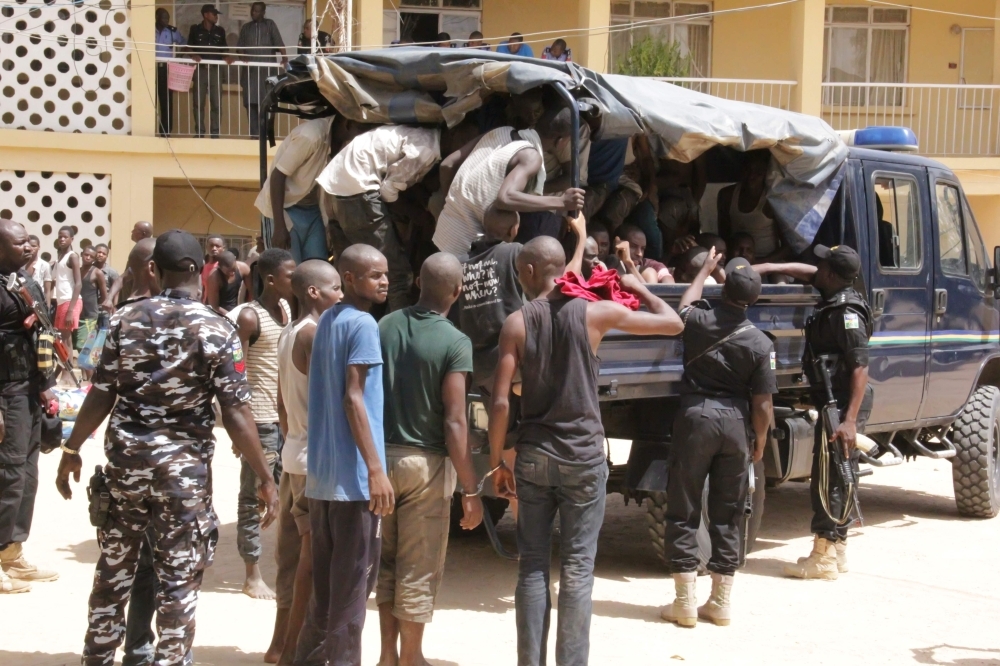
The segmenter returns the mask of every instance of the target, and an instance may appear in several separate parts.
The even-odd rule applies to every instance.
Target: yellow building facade
[[[910,126],[917,132],[922,152],[947,164],[959,174],[989,246],[1000,245],[1000,36],[1000,0],[917,0],[911,3],[856,0],[715,0],[710,2],[658,0],[353,0],[353,42],[359,49],[446,32],[460,46],[476,29],[494,46],[519,31],[537,55],[558,36],[566,39],[575,61],[599,71],[615,71],[623,52],[646,36],[678,42],[691,67],[681,83],[716,94],[820,115],[840,130],[884,123]],[[202,2],[84,0],[77,2],[31,0],[2,9],[0,63],[0,213],[23,222],[43,240],[43,253],[63,223],[79,227],[78,243],[110,242],[112,264],[125,264],[131,226],[138,220],[151,220],[157,232],[177,227],[199,235],[218,234],[246,246],[260,224],[254,204],[259,179],[258,143],[251,139],[241,83],[253,66],[200,63],[188,88],[161,98],[157,77],[167,77],[168,63],[156,55],[155,11],[164,8],[185,38]],[[301,1],[267,3],[287,45],[293,45],[311,8]],[[249,15],[249,3],[219,2],[220,20],[231,47]],[[199,100],[199,81],[221,77],[219,138],[211,138],[211,93]],[[157,134],[160,107],[171,108],[171,138]],[[193,99],[205,102],[200,129]],[[333,32],[328,14],[320,28]],[[267,74],[280,71],[276,61]]]

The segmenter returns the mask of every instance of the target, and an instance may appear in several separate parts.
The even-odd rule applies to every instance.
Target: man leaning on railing
[[[233,64],[233,57],[225,53],[226,41],[226,34],[224,29],[218,25],[219,12],[213,4],[206,4],[201,7],[202,23],[191,26],[188,41],[189,47],[187,51],[193,61],[199,63],[196,75],[196,93],[193,97],[194,107],[194,121],[197,128],[197,137],[205,136],[204,115],[205,96],[208,96],[210,108],[210,130],[212,138],[218,138],[220,130],[221,88],[221,66],[218,61]]]
[[[172,94],[168,87],[168,63],[158,60],[174,58],[174,45],[186,45],[185,40],[177,28],[169,24],[170,14],[165,8],[158,8],[155,13],[155,35],[157,64],[156,69],[157,103],[159,107],[158,112],[159,124],[157,132],[160,136],[169,136],[171,132]]]
[[[251,7],[251,21],[241,28],[237,44],[240,54],[240,59],[255,62],[275,64],[275,54],[279,55],[283,66],[287,61],[284,49],[284,44],[278,28],[273,20],[265,18],[266,6],[265,2],[254,2]],[[245,68],[240,67],[240,81],[242,89],[243,103],[249,114],[250,136],[256,138],[259,134],[259,105],[266,92],[266,77],[277,73],[275,68],[251,65]]]

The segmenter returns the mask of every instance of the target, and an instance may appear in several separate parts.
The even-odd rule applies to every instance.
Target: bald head
[[[148,262],[152,260],[152,256],[155,245],[155,239],[151,238],[143,238],[137,242],[130,252],[128,257],[127,266],[135,274],[142,270]]]
[[[364,273],[371,269],[379,260],[385,262],[385,256],[375,248],[369,245],[363,244],[354,244],[345,249],[337,261],[337,269],[342,275],[346,273]]]
[[[531,240],[526,244],[517,258],[518,279],[526,295],[532,300],[545,294],[554,287],[553,281],[564,273],[566,263],[564,250],[562,246],[556,239],[546,236],[542,236]]]
[[[449,253],[439,252],[428,257],[421,266],[419,279],[420,295],[419,304],[441,314],[446,314],[461,292],[463,278],[463,272],[461,264],[455,256]]]
[[[5,275],[19,270],[31,260],[32,254],[32,249],[29,236],[22,224],[5,218],[0,220],[0,270]]]
[[[153,234],[153,228],[151,223],[146,221],[140,221],[135,223],[131,234],[131,238],[135,243],[143,239],[151,238]]]
[[[310,259],[300,264],[296,267],[291,279],[293,292],[300,301],[305,300],[309,286],[314,287],[336,281],[339,285],[339,275],[336,269],[327,262],[317,259]]]
[[[387,260],[383,254],[373,247],[365,244],[356,244],[347,248],[338,259],[337,267],[340,273],[343,285],[344,297],[348,302],[360,309],[369,309],[372,305],[384,303],[387,297],[389,284]]]
[[[494,240],[500,240],[509,242],[514,240],[518,232],[519,226],[519,215],[517,211],[502,210],[497,207],[497,203],[495,202],[487,208],[484,214],[483,224],[487,237]]]
[[[131,298],[147,297],[160,292],[159,285],[152,263],[152,257],[156,239],[150,238],[145,238],[138,241],[129,253],[127,268],[132,276],[132,291],[126,297]]]

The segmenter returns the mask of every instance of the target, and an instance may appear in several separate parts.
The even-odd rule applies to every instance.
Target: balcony
[[[954,85],[879,83],[823,83],[823,118],[837,130],[856,129],[874,125],[911,127],[918,137],[920,154],[937,157],[992,157],[1000,155],[1000,85]]]
[[[236,61],[229,65],[225,61],[204,59],[200,62],[184,58],[157,58],[157,80],[156,111],[159,121],[158,134],[173,137],[200,137],[242,139],[255,139],[258,135],[256,122],[251,122],[248,106],[248,92],[260,86],[259,100],[268,88],[267,79],[278,75],[283,70],[279,64]],[[277,114],[275,118],[275,139],[283,139],[300,120],[288,114]]]
[[[793,81],[754,79],[698,78],[657,78],[659,80],[675,84],[696,91],[731,100],[758,104],[787,110],[790,108],[792,92],[797,83]]]

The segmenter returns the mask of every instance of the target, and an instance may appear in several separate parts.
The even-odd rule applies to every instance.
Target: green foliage
[[[616,71],[620,74],[645,77],[690,77],[691,65],[691,57],[682,55],[679,42],[658,40],[651,37],[647,37],[636,44],[618,60]]]

